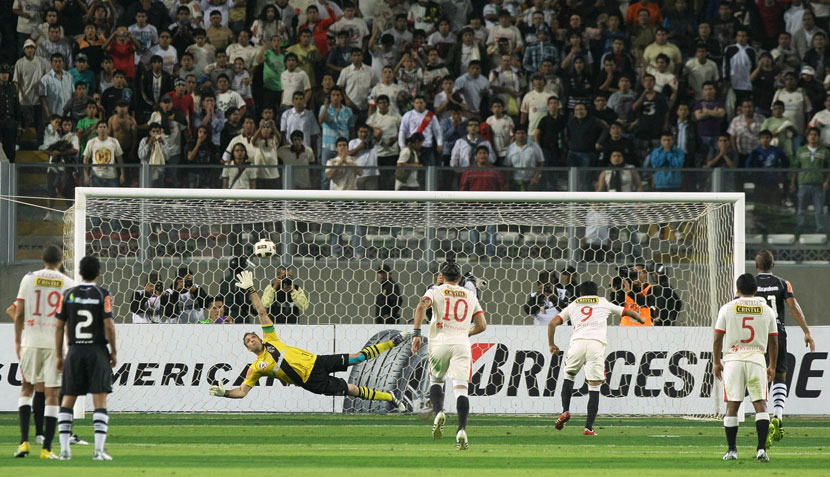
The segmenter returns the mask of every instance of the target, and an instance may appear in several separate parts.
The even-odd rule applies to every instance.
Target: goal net
[[[573,297],[574,285],[589,279],[599,284],[600,295],[650,314],[655,327],[610,326],[601,413],[707,415],[719,413],[719,392],[712,376],[711,344],[713,323],[719,306],[732,298],[735,277],[743,271],[743,194],[504,193],[272,191],[78,188],[75,207],[66,215],[65,234],[67,265],[75,271],[83,254],[94,254],[102,260],[101,284],[112,292],[116,321],[121,328],[115,400],[122,410],[195,411],[259,411],[271,409],[292,412],[384,412],[385,404],[317,396],[262,380],[259,397],[242,401],[209,399],[206,389],[219,380],[238,386],[252,357],[242,344],[242,332],[255,330],[256,319],[233,285],[233,273],[245,267],[254,272],[258,291],[276,285],[276,300],[269,310],[284,342],[321,354],[356,352],[368,342],[388,339],[393,330],[410,330],[416,304],[444,260],[456,260],[477,290],[490,327],[474,339],[470,391],[477,413],[558,413],[562,357],[549,354],[545,321]],[[391,390],[404,396],[413,412],[426,409],[429,378],[425,355],[412,356],[408,346],[401,346],[342,375],[353,383]],[[277,253],[268,260],[252,256],[254,242],[267,237],[277,245]],[[588,389],[581,374],[577,378],[574,411],[584,411]],[[237,324],[228,328],[196,323],[228,314]],[[561,326],[556,341],[566,351],[570,331]],[[308,307],[284,289],[300,288],[308,299]],[[287,267],[291,283],[277,279],[281,267]]]

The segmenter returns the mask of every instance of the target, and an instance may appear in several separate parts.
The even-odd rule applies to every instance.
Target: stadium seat
[[[764,243],[764,236],[761,234],[748,234],[746,237],[746,244],[749,245],[760,245]]]
[[[826,234],[802,234],[797,241],[801,245],[805,245],[818,246],[827,244],[828,239]]]
[[[512,245],[520,243],[521,239],[521,234],[518,232],[500,232],[496,234],[496,239],[497,243],[505,245]]]
[[[767,237],[767,243],[771,245],[791,245],[795,244],[795,234],[768,234]]]

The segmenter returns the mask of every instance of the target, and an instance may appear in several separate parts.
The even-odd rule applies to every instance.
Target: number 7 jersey
[[[463,287],[450,284],[444,284],[430,289],[422,297],[430,300],[433,311],[429,335],[430,345],[457,344],[470,344],[468,333],[472,318],[483,311],[474,293]]]
[[[16,299],[24,305],[23,329],[21,346],[25,347],[51,349],[55,349],[55,334],[58,322],[56,317],[61,307],[63,293],[76,285],[72,279],[57,270],[44,269],[29,273],[22,279]]]

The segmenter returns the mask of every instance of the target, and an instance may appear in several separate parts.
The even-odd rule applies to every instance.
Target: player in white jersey
[[[597,414],[600,389],[605,379],[605,351],[607,340],[607,322],[609,317],[627,316],[641,323],[645,322],[637,312],[611,303],[604,298],[597,296],[598,290],[597,284],[591,281],[585,281],[579,287],[579,297],[559,313],[548,325],[548,336],[550,352],[557,356],[561,349],[555,344],[555,331],[558,326],[570,320],[574,328],[564,366],[564,376],[561,394],[563,410],[555,423],[555,428],[560,431],[570,419],[569,407],[573,391],[575,375],[584,367],[589,393],[586,422],[583,435],[596,435],[593,426]]]
[[[770,419],[766,406],[768,383],[774,378],[778,351],[777,328],[774,311],[767,305],[763,297],[756,298],[757,282],[753,274],[742,274],[736,281],[738,297],[722,306],[719,311],[715,327],[713,350],[715,375],[719,380],[723,380],[724,396],[727,406],[724,424],[728,447],[724,460],[737,460],[736,440],[738,431],[737,412],[747,390],[755,410],[755,421],[758,440],[756,459],[761,462],[769,462],[766,447]],[[766,353],[769,344],[769,368],[766,364]]]
[[[452,381],[458,415],[458,430],[456,436],[458,450],[467,450],[469,447],[466,428],[469,411],[468,387],[472,368],[472,355],[469,337],[483,332],[486,328],[486,321],[484,313],[475,295],[470,290],[458,285],[461,278],[461,268],[456,262],[446,262],[439,268],[443,284],[430,288],[424,295],[416,308],[412,346],[413,355],[417,354],[421,347],[421,326],[428,308],[432,307],[433,313],[430,323],[428,349],[430,364],[430,399],[433,409],[436,414],[433,427],[433,438],[438,439],[442,438],[446,416],[443,410],[445,380],[448,376]],[[470,326],[472,320],[475,326]]]
[[[57,368],[55,346],[55,331],[57,327],[56,315],[61,307],[63,292],[74,286],[74,281],[59,271],[62,261],[62,251],[58,246],[50,245],[45,248],[42,257],[45,269],[28,273],[21,282],[14,311],[15,341],[23,382],[21,386],[21,396],[18,401],[21,436],[21,442],[14,457],[24,457],[29,454],[29,425],[35,388],[39,391],[45,391],[46,398],[44,436],[43,446],[40,457],[44,459],[58,459],[50,449],[56,426],[59,408],[58,402],[61,383],[61,375]]]

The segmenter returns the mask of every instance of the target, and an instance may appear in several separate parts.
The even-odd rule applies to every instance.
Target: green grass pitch
[[[581,435],[584,418],[576,415],[562,432],[553,429],[553,417],[471,416],[469,425],[470,451],[460,452],[455,449],[455,416],[449,416],[443,441],[432,440],[431,419],[416,416],[247,414],[112,414],[107,449],[114,458],[112,462],[92,462],[92,446],[74,446],[71,462],[39,460],[40,445],[32,444],[32,454],[24,459],[11,458],[19,439],[17,413],[0,414],[0,447],[5,454],[0,461],[3,476],[26,477],[34,475],[64,476],[203,475],[314,475],[319,476],[376,475],[429,475],[449,471],[462,475],[676,475],[830,475],[830,418],[786,418],[785,437],[769,450],[771,462],[763,465],[755,461],[755,428],[751,415],[741,426],[738,439],[739,461],[722,462],[726,441],[719,421],[697,421],[669,418],[612,418],[600,416],[595,427],[599,435],[591,437]],[[81,437],[93,441],[91,419],[75,422],[75,429]]]

